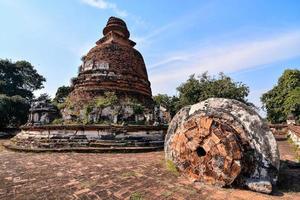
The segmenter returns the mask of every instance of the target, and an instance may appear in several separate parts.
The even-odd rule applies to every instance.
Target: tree
[[[44,77],[37,73],[37,72],[34,68],[29,62],[25,61],[19,61],[15,62],[15,63],[11,61],[6,59],[7,60],[0,59],[0,94],[6,94],[7,96],[11,96],[18,95],[29,100],[33,98],[33,91],[43,88],[43,82],[46,81]]]
[[[155,96],[153,96],[153,99],[156,104],[157,105],[161,105],[166,108],[169,113],[170,111],[171,116],[173,117],[176,113],[178,110],[178,101],[179,101],[178,97],[174,96],[169,96],[166,94],[159,94]]]
[[[199,80],[195,78],[195,75],[191,75],[188,80],[184,83],[182,83],[178,88],[177,86],[177,90],[179,93],[179,107],[182,107],[186,105],[190,105],[195,103],[198,102],[201,96],[201,94],[203,91],[203,89]]]
[[[71,91],[71,87],[67,86],[62,86],[58,88],[54,99],[52,100],[56,103],[64,103],[67,97]]]
[[[235,99],[245,103],[249,105],[253,106],[246,98],[249,92],[249,88],[244,84],[239,82],[235,82],[229,77],[222,73],[221,72],[217,78],[209,76],[207,71],[196,78],[195,75],[191,75],[188,80],[180,85],[177,89],[179,93],[178,97],[176,96],[169,96],[165,94],[159,94],[153,97],[154,101],[159,105],[163,105],[170,113],[173,117],[179,109],[187,105],[191,105],[196,103],[213,97],[218,98],[224,98]]]
[[[299,119],[300,117],[300,87],[296,87],[295,89],[290,92],[287,96],[287,97],[284,102],[284,112],[287,117],[290,113],[291,114],[297,118]]]
[[[45,82],[45,78],[39,74],[29,62],[25,61],[21,61],[13,62],[9,60],[5,59],[0,59],[0,114],[1,112],[0,121],[0,128],[9,127],[15,127],[25,123],[27,118],[30,102],[33,98],[33,91],[39,89],[43,88],[43,82]]]
[[[253,105],[248,102],[246,98],[249,93],[249,87],[244,84],[240,82],[235,82],[229,77],[222,73],[221,72],[217,78],[209,76],[207,72],[206,72],[195,78],[195,75],[191,75],[188,80],[180,85],[177,89],[179,93],[179,103],[178,107],[182,107],[186,105],[190,105],[213,97],[218,98],[224,98],[235,99],[239,101],[243,102],[249,105]]]
[[[45,101],[46,103],[50,103],[51,102],[51,98],[47,93],[44,93],[40,94],[40,96],[33,100],[38,101]]]
[[[27,101],[22,97],[17,95],[15,96],[11,96],[11,97],[1,94],[0,95],[0,114],[1,112],[0,119],[0,128],[12,127],[16,127],[22,124],[26,123],[29,107],[30,107]]]
[[[296,117],[300,118],[300,70],[296,70],[287,69],[278,80],[277,84],[271,90],[267,92],[262,95],[261,100],[263,104],[263,108],[267,111],[267,119],[272,123],[280,123],[284,122],[289,114],[293,114]]]

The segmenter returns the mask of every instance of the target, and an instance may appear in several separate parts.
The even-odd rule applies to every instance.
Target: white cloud
[[[150,64],[149,76],[151,81],[154,94],[159,92],[162,93],[175,93],[175,88],[180,83],[187,79],[190,74],[199,74],[205,71],[209,71],[211,73],[216,73],[221,71],[226,72],[235,72],[248,69],[256,68],[259,66],[295,57],[300,55],[300,32],[299,30],[271,37],[261,37],[263,38],[248,41],[238,42],[233,42],[230,44],[212,44],[203,48],[200,47],[191,49],[181,52],[168,53],[168,56],[164,56],[156,63]]]
[[[121,17],[126,17],[128,15],[127,11],[121,9],[120,10],[116,4],[109,2],[106,0],[80,0],[84,3],[93,7],[100,9],[107,10],[105,9],[110,9],[114,11],[115,13]]]

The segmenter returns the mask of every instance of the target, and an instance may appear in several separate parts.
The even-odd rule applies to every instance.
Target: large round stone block
[[[224,186],[237,185],[243,187],[245,186],[252,190],[269,194],[272,190],[272,185],[276,184],[279,167],[279,154],[276,141],[272,133],[269,129],[267,125],[257,113],[250,107],[236,100],[217,98],[211,98],[207,100],[190,106],[182,108],[171,121],[165,140],[165,157],[176,165],[178,169],[194,180],[219,186]]]

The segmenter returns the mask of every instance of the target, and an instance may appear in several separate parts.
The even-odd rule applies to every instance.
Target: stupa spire
[[[109,18],[105,27],[103,30],[103,33],[104,37],[103,37],[96,42],[97,45],[101,45],[107,43],[117,43],[125,45],[129,45],[129,46],[133,47],[137,44],[135,42],[129,39],[130,35],[130,32],[128,31],[126,23],[121,19],[116,17],[113,17],[113,16]]]
[[[110,31],[116,32],[120,34],[127,39],[129,38],[130,34],[127,28],[126,24],[122,19],[115,17],[111,16],[113,17],[110,17],[105,28],[103,30],[103,35],[107,35]]]

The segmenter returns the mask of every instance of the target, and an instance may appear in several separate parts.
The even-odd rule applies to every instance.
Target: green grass
[[[166,190],[168,191],[165,191],[161,194],[166,198],[170,197],[173,193],[172,191]]]
[[[298,154],[297,153],[296,158],[297,162],[299,162],[300,164],[300,155]]]
[[[98,182],[94,180],[89,180],[91,181],[85,181],[80,184],[85,188],[90,188],[94,187],[98,185]]]
[[[166,169],[173,174],[177,176],[179,176],[179,172],[177,168],[173,162],[171,160],[167,160],[166,163]]]
[[[294,158],[298,161],[296,162],[300,162],[300,155],[299,148],[293,141],[289,136],[287,142],[292,145],[292,149],[295,153],[296,154],[296,158]]]
[[[130,199],[131,200],[143,200],[142,194],[138,192],[135,192],[131,194]]]
[[[135,177],[136,175],[136,173],[132,171],[128,172],[126,172],[121,174],[122,177],[126,178],[131,177]]]

